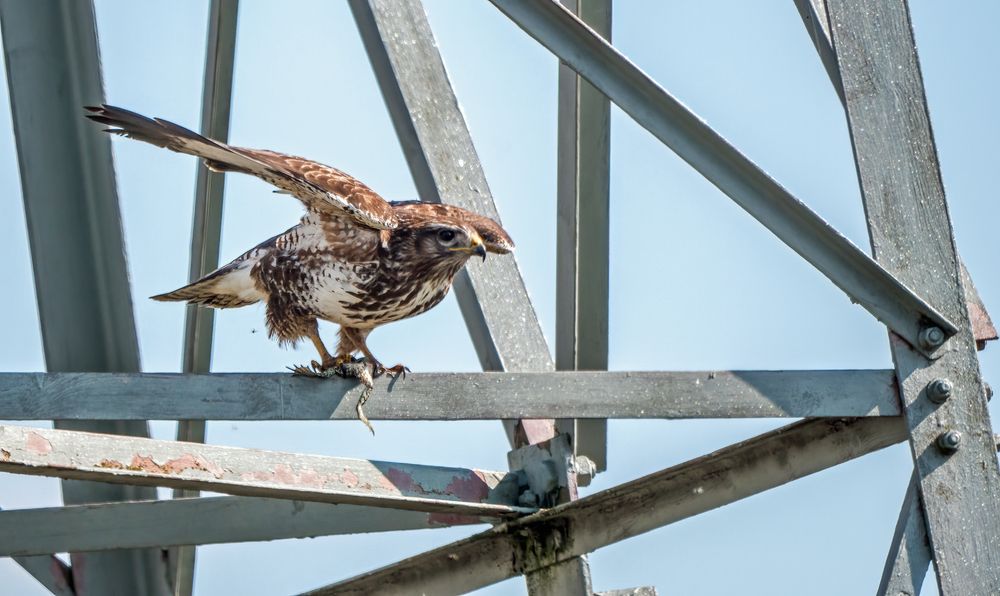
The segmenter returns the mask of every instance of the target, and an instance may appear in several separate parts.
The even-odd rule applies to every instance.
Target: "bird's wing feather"
[[[271,151],[240,148],[213,140],[171,122],[158,118],[152,119],[118,107],[105,105],[98,107],[87,107],[89,119],[112,127],[107,132],[143,141],[178,152],[202,157],[209,168],[219,171],[236,171],[254,175],[297,197],[307,208],[328,216],[338,217],[345,215],[362,225],[375,229],[393,229],[399,225],[391,205],[363,183],[340,170],[312,161]]]

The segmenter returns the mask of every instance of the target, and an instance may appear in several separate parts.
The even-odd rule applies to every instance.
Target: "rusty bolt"
[[[933,350],[940,346],[944,343],[945,337],[943,330],[936,326],[930,326],[921,330],[918,335],[918,340],[921,346],[922,347],[927,350]]]
[[[946,454],[952,454],[958,451],[961,444],[962,436],[960,432],[955,430],[950,430],[939,435],[936,442],[939,449]]]
[[[927,385],[926,391],[928,399],[933,402],[939,404],[943,403],[952,395],[953,389],[953,385],[949,379],[945,378],[937,378]]]

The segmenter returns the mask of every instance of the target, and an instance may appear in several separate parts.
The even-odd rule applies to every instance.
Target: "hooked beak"
[[[473,245],[470,249],[471,254],[481,256],[483,263],[486,258],[487,252],[483,243],[477,238],[473,243]]]
[[[470,245],[467,247],[458,247],[452,248],[449,250],[464,252],[473,255],[480,256],[484,262],[487,254],[486,248],[481,238],[477,234],[470,239]]]

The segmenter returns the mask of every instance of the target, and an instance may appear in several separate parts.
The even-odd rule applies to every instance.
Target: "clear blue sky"
[[[612,263],[610,366],[617,370],[889,368],[890,360],[884,328],[629,118],[614,110],[612,140]],[[617,1],[613,33],[617,47],[862,248],[868,241],[844,115],[791,2],[670,3]],[[875,590],[912,464],[907,446],[901,445],[600,551],[590,558],[596,590],[655,584],[663,594],[861,594]],[[242,0],[231,139],[239,144],[293,152],[341,167],[392,200],[417,196],[346,6],[342,2]],[[505,224],[518,244],[517,258],[550,344],[554,341],[556,60],[484,1],[427,0],[428,14]],[[958,246],[989,309],[1000,319],[1000,278],[995,237],[999,211],[994,182],[1000,124],[996,114],[1000,50],[994,42],[1000,4],[986,0],[945,3],[917,0],[911,9]],[[143,367],[147,371],[179,371],[184,307],[147,300],[186,282],[195,161],[125,139],[114,146]],[[194,126],[198,123],[207,7],[206,2],[98,0],[97,11],[108,102]],[[476,528],[200,547],[197,593],[285,594],[316,587],[468,535]],[[213,444],[504,470],[507,444],[499,423],[379,423],[375,439],[359,423],[210,423]],[[0,97],[0,313],[0,370],[44,371],[8,102]],[[607,488],[784,424],[787,420],[613,421],[610,425],[610,467],[586,492]],[[370,346],[387,362],[405,361],[414,371],[475,371],[479,366],[453,297],[431,313],[374,332]],[[296,222],[301,207],[253,178],[231,176],[227,182],[222,254],[225,260]],[[249,307],[217,316],[214,371],[277,371],[312,358],[311,347],[286,352],[265,338],[261,307]],[[0,507],[23,508],[58,504],[55,480],[0,475]],[[10,560],[0,560],[0,584],[8,594],[42,593]],[[985,378],[1000,384],[1000,347],[980,353]],[[521,578],[483,589],[484,594],[523,594]],[[156,437],[173,437],[174,423],[152,424]]]

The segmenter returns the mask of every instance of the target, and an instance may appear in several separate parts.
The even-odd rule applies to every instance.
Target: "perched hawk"
[[[216,308],[240,307],[265,300],[267,333],[281,344],[292,344],[305,337],[312,341],[322,360],[311,364],[316,374],[339,368],[360,350],[372,367],[372,375],[404,373],[402,364],[387,369],[372,355],[365,341],[371,331],[381,325],[417,315],[437,305],[446,295],[455,275],[473,255],[485,258],[487,252],[507,254],[515,247],[507,232],[493,220],[454,206],[416,202],[389,203],[360,181],[339,170],[308,160],[271,151],[240,148],[218,142],[162,119],[151,119],[124,109],[105,105],[87,108],[90,119],[112,127],[106,131],[200,157],[212,171],[235,171],[255,175],[300,200],[308,211],[297,225],[253,248],[221,268],[178,290],[152,297],[164,301],[183,301]],[[332,356],[318,335],[317,318],[340,325],[338,346]]]

